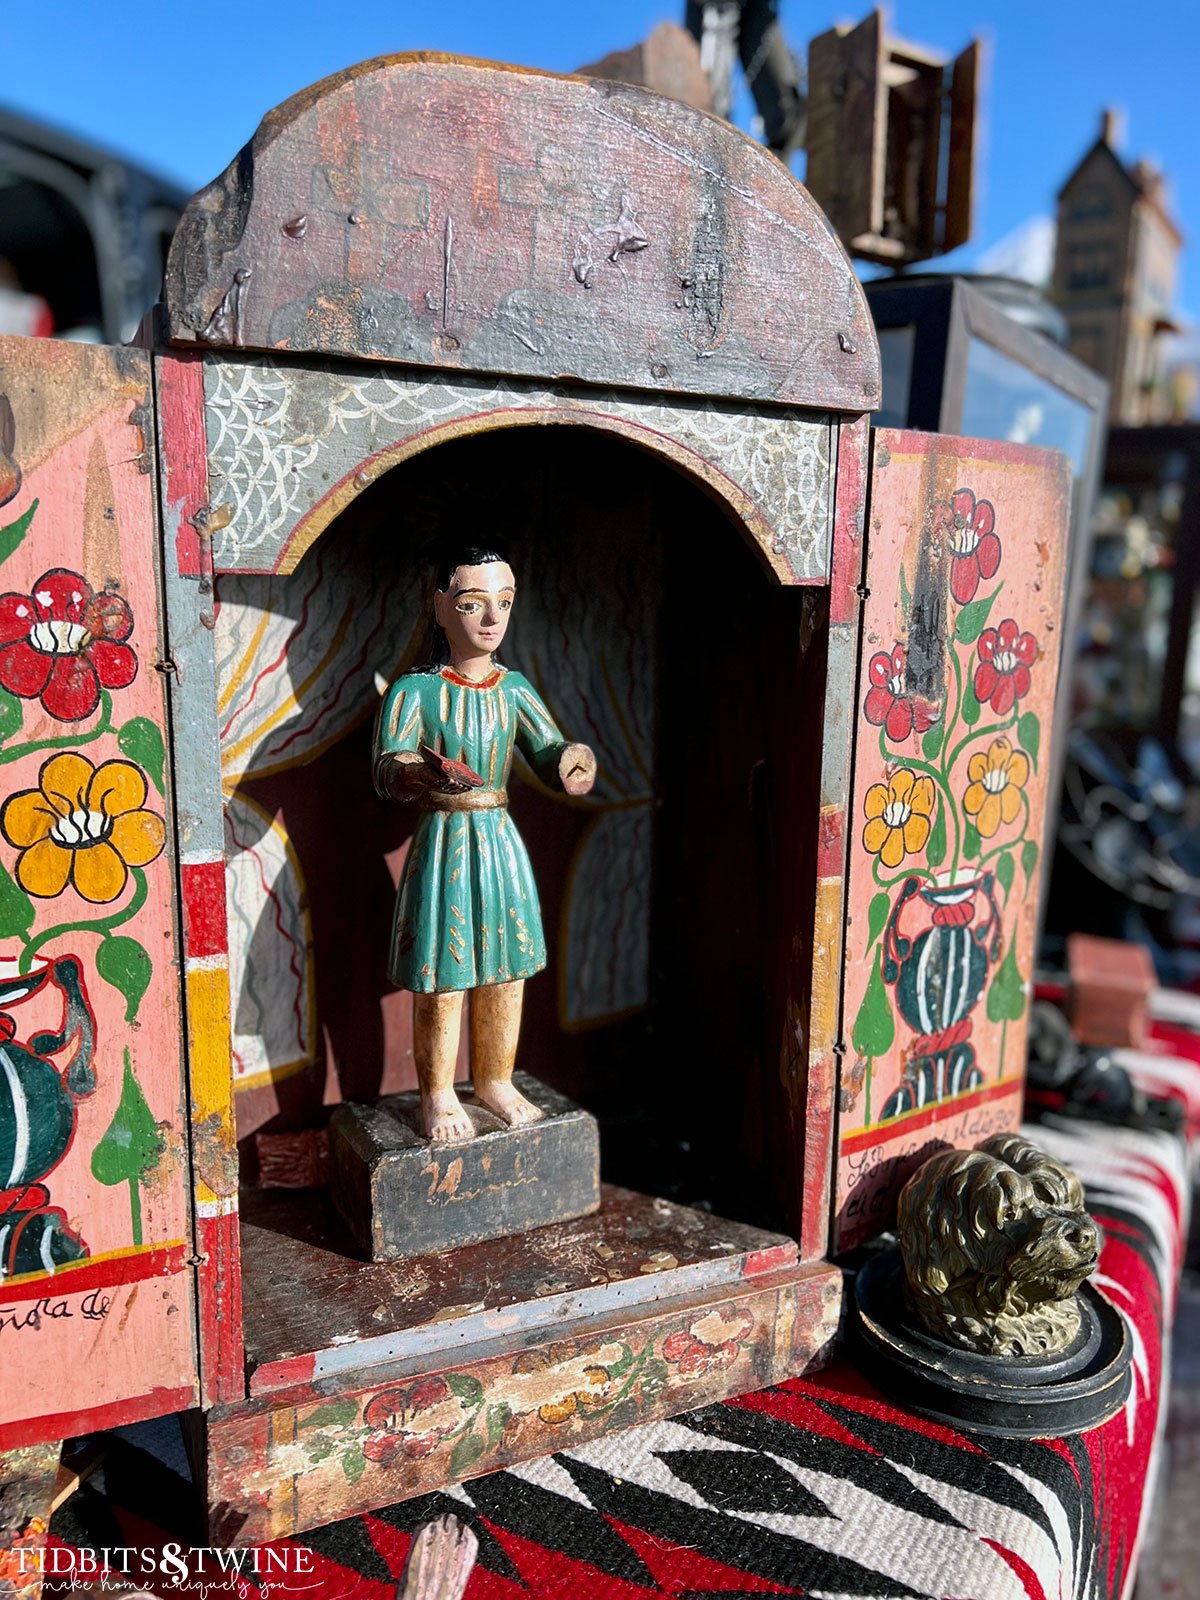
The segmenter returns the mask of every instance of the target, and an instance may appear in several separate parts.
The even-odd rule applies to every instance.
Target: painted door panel
[[[847,1248],[889,1225],[898,1188],[916,1165],[941,1144],[968,1146],[1019,1121],[1023,1091],[1028,1001],[1043,843],[1046,773],[1056,689],[1069,492],[1069,465],[1056,453],[999,443],[879,430],[874,440],[849,836],[848,910],[843,1005],[843,1059],[834,1224],[836,1248]]]
[[[0,342],[0,1024],[0,1450],[191,1406],[197,1394],[188,1162],[169,778],[166,768],[155,478],[149,359],[139,352],[8,337]]]

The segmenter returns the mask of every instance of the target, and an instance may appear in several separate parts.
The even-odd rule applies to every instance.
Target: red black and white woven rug
[[[1032,1130],[1039,1142],[1079,1172],[1107,1239],[1095,1283],[1128,1319],[1136,1354],[1132,1393],[1123,1413],[1090,1434],[1047,1442],[979,1440],[918,1419],[878,1395],[842,1360],[821,1374],[664,1422],[319,1530],[290,1543],[312,1552],[308,1576],[256,1584],[253,1577],[208,1574],[208,1593],[272,1600],[394,1600],[414,1530],[447,1511],[472,1527],[479,1549],[464,1600],[635,1600],[788,1594],[821,1597],[929,1597],[933,1600],[1121,1600],[1131,1589],[1162,1427],[1163,1381],[1187,1221],[1188,1189],[1184,1146],[1169,1136],[1080,1126]],[[132,1544],[169,1525],[190,1487],[161,1460],[152,1476],[137,1471],[137,1431],[131,1429],[104,1486],[88,1485],[66,1503],[52,1529],[65,1546]]]

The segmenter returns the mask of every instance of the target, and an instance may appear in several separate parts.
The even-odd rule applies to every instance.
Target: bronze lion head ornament
[[[1084,1209],[1082,1187],[1076,1175],[1019,1134],[994,1135],[974,1150],[949,1150],[930,1159],[908,1181],[899,1198],[897,1231],[910,1303],[927,1330],[953,1344],[987,1356],[1030,1356],[1054,1354],[1068,1349],[1080,1334],[1081,1314],[1077,1291],[1099,1261],[1100,1232]]]

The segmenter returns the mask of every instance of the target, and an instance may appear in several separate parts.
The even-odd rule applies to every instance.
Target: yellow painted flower
[[[885,867],[898,867],[905,855],[915,854],[923,849],[929,836],[936,792],[929,776],[917,776],[909,768],[901,768],[884,784],[871,785],[865,796],[864,809],[867,820],[862,836],[864,848],[872,854],[877,854]]]
[[[70,882],[83,898],[96,904],[116,900],[126,885],[129,867],[143,867],[158,857],[165,845],[164,819],[143,807],[148,794],[145,776],[135,764],[118,758],[97,766],[79,753],[63,753],[46,760],[39,773],[39,788],[13,793],[0,811],[0,833],[20,850],[15,877],[28,894],[44,898],[59,896]]]
[[[1014,748],[1005,736],[992,741],[987,753],[972,754],[968,764],[969,783],[963,795],[964,812],[972,818],[980,836],[987,839],[994,836],[1002,824],[1012,824],[1021,811],[1020,793],[1028,780],[1030,769],[1029,757]]]

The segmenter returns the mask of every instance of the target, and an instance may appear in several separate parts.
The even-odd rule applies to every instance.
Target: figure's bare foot
[[[522,1126],[540,1120],[543,1112],[512,1086],[511,1082],[487,1083],[475,1091],[472,1103],[480,1105],[510,1127]]]
[[[426,1137],[435,1142],[461,1141],[474,1137],[474,1126],[453,1089],[445,1092],[421,1095],[421,1121]]]

